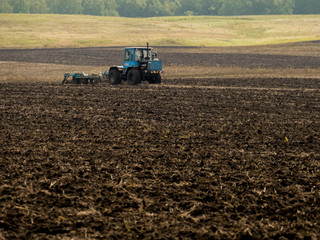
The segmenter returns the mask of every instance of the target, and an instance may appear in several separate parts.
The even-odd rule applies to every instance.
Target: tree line
[[[212,15],[221,16],[244,15],[257,15],[280,14],[320,14],[320,0],[66,0],[0,0],[0,13],[31,13],[42,14],[46,13],[59,14],[79,14],[105,16],[140,17],[169,16],[194,15]]]

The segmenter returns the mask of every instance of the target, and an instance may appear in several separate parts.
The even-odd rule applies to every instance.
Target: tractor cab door
[[[137,67],[139,66],[139,63],[135,61],[134,57],[135,55],[135,49],[125,49],[124,56],[123,64],[124,68]]]

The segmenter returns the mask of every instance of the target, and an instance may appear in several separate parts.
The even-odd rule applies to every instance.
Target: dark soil
[[[66,85],[42,83],[0,83],[0,239],[265,239],[318,239],[320,235],[320,113],[320,100],[319,79],[198,79],[166,80],[166,84],[157,86],[142,84],[137,86],[100,84],[96,85]]]
[[[155,47],[158,51],[159,57],[163,62],[164,66],[177,65],[186,66],[207,66],[234,67],[257,68],[320,68],[320,56],[295,56],[279,54],[233,53],[224,53],[220,51],[216,53],[204,53],[204,48],[191,47],[187,48],[177,47]],[[50,49],[0,49],[0,61],[14,61],[25,62],[50,63],[70,65],[95,66],[114,66],[122,65],[123,47],[106,47],[104,48],[84,48]],[[199,49],[199,53],[194,53],[194,49]]]

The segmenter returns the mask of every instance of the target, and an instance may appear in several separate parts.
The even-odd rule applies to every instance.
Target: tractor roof
[[[123,49],[140,49],[145,50],[148,48],[146,47],[126,47]],[[151,47],[149,47],[149,50],[153,50],[153,48]]]

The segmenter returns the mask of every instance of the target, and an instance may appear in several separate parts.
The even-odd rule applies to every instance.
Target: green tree
[[[294,13],[297,14],[320,14],[320,1],[318,0],[295,0],[295,4]]]
[[[250,15],[273,14],[292,14],[294,7],[294,0],[246,0],[240,1],[228,0],[224,0],[224,1],[219,12],[220,15]]]
[[[70,0],[66,1],[62,0],[47,0],[47,4],[49,8],[51,13],[62,14],[82,14],[82,0]]]
[[[117,10],[118,10],[120,16],[129,17],[148,17],[149,15],[147,11],[147,0],[118,0],[118,6]]]
[[[295,2],[295,0],[268,0],[271,1],[270,13],[273,14],[293,14],[294,10]]]
[[[219,12],[219,15],[243,15],[248,14],[248,9],[252,8],[252,1],[248,0],[240,1],[228,0],[224,0],[224,1],[221,7],[218,12]]]
[[[10,6],[11,5],[13,9],[13,13],[30,13],[30,0],[11,0],[10,2]]]
[[[96,15],[100,16],[105,14],[104,13],[105,5],[103,0],[83,0],[82,5],[83,3],[83,14],[90,15]]]
[[[67,1],[61,0],[60,9],[62,14],[82,14],[82,0],[69,0]]]
[[[181,7],[179,13],[181,15],[199,15],[201,12],[202,0],[185,0],[181,1]]]
[[[49,8],[48,8],[46,0],[31,0],[30,9],[30,13],[36,13],[40,14],[47,13],[49,12]]]
[[[147,0],[146,3],[147,3],[146,10],[146,17],[148,17],[161,16],[164,11],[163,6],[159,0]]]
[[[13,9],[11,5],[10,4],[9,0],[1,0],[0,5],[0,13],[12,13],[13,11]]]
[[[201,15],[218,15],[218,12],[221,7],[223,3],[223,0],[202,0],[201,7]]]
[[[48,8],[49,8],[49,12],[52,13],[59,13],[59,9],[60,11],[59,7],[58,9],[59,3],[61,1],[57,0],[46,0]]]
[[[162,8],[163,12],[162,15],[168,16],[172,16],[176,15],[178,11],[181,7],[181,2],[178,0],[162,0],[162,2],[161,2],[163,7]]]
[[[294,6],[294,0],[252,0],[252,8],[248,10],[248,14],[253,14],[257,15],[266,14],[292,14]]]
[[[104,8],[104,15],[109,16],[119,16],[119,14],[117,10],[118,5],[117,4],[116,0],[105,0],[104,3],[105,7]]]

